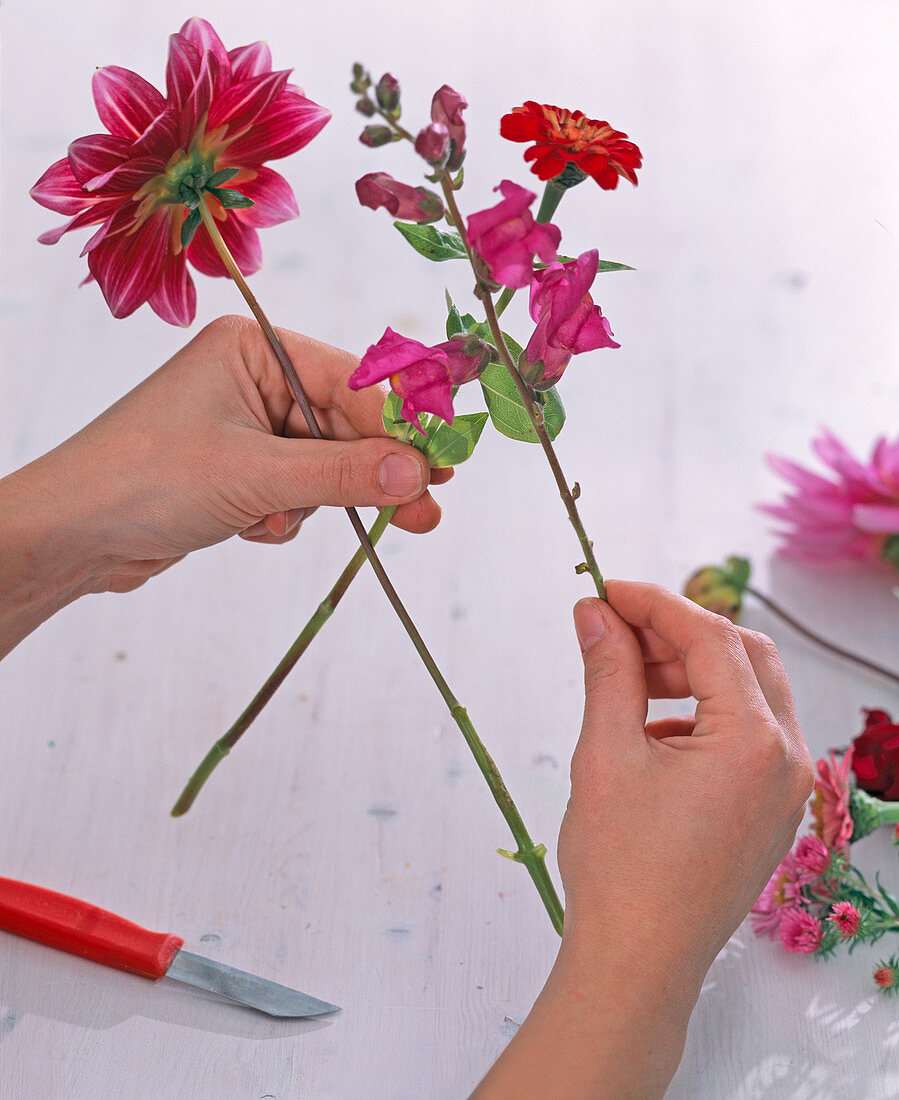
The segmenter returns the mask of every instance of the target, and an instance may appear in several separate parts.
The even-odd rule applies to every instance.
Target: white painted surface
[[[6,1100],[420,1097],[465,1096],[526,1013],[553,959],[556,938],[523,871],[492,853],[509,839],[474,765],[370,576],[362,576],[292,678],[182,821],[166,814],[195,762],[249,699],[354,548],[344,516],[320,515],[296,544],[280,550],[234,542],[199,554],[130,595],[86,599],[40,629],[0,666],[0,872],[74,893],[186,939],[186,947],[338,1002],[345,1011],[329,1021],[280,1023],[0,935],[0,1095]],[[484,206],[500,177],[527,181],[520,148],[495,139],[498,115],[528,97],[580,108],[629,132],[646,154],[640,186],[605,195],[586,184],[568,198],[559,218],[568,251],[593,247],[640,270],[603,278],[598,297],[624,347],[576,360],[562,384],[570,420],[558,446],[607,573],[678,584],[694,566],[736,550],[753,556],[759,582],[816,627],[887,663],[899,658],[899,620],[887,573],[768,565],[774,542],[752,504],[779,491],[761,456],[770,448],[804,459],[817,424],[827,423],[858,450],[897,425],[896,9],[891,0],[667,4],[654,0],[573,3],[544,15],[536,4],[458,2],[409,14],[397,0],[305,6],[272,0],[249,6],[210,0],[204,10],[230,46],[262,37],[336,118],[311,148],[283,163],[304,211],[301,222],[265,231],[266,266],[253,284],[275,320],[360,351],[389,324],[427,340],[438,339],[443,284],[464,295],[464,272],[424,263],[403,247],[385,219],[356,206],[352,180],[376,168],[412,174],[410,154],[361,148],[346,74],[356,58],[403,79],[411,119],[445,80],[471,100],[466,209]],[[3,369],[0,375],[0,469],[12,469],[64,438],[170,355],[186,338],[146,310],[114,322],[95,288],[76,289],[84,270],[74,238],[45,250],[34,241],[56,218],[29,201],[25,191],[73,137],[98,129],[88,90],[93,67],[114,62],[161,82],[167,35],[193,12],[167,0],[140,9],[104,1],[7,0],[3,8]],[[497,759],[534,835],[552,847],[565,802],[567,763],[580,721],[580,669],[568,608],[588,586],[570,570],[578,555],[540,455],[493,435],[441,495],[445,520],[427,539],[392,533],[383,541],[386,564]],[[670,1096],[683,1100],[885,1100],[899,1093],[898,1005],[876,997],[868,975],[877,948],[823,966],[787,956],[743,927],[711,970]],[[863,705],[899,709],[895,690],[819,655],[752,606],[745,621],[776,636],[792,676],[801,720],[815,753],[851,738]],[[233,286],[203,280],[197,325],[241,306]],[[898,888],[894,850],[879,836],[857,851],[863,867],[883,864]]]

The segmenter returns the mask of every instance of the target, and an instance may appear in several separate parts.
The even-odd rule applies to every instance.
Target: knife
[[[0,877],[0,929],[109,966],[156,980],[165,976],[220,995],[273,1016],[295,1018],[319,1015],[340,1010],[337,1006],[246,972],[183,950],[183,939],[175,935],[153,932],[81,900],[28,883]]]

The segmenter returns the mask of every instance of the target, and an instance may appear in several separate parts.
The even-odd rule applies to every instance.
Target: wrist
[[[85,593],[104,590],[104,564],[93,529],[89,479],[78,481],[76,472],[57,450],[0,480],[0,658],[51,615]]]

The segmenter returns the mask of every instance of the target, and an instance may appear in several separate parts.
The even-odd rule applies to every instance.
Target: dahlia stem
[[[773,600],[749,584],[743,590],[751,595],[766,608],[785,622],[799,634],[833,654],[889,679],[899,685],[899,674],[837,645],[814,632],[796,619]]]
[[[304,653],[321,628],[330,617],[366,560],[364,549],[360,547],[350,561],[278,665],[231,727],[211,748],[188,782],[171,812],[172,816],[181,816],[189,810],[203,786],[217,766],[228,754],[260,713]],[[368,536],[373,545],[377,543],[396,510],[396,506],[381,508]]]
[[[584,562],[575,567],[578,572],[589,572],[594,582],[599,598],[606,600],[605,583],[594,554],[592,541],[588,537],[576,505],[579,488],[576,484],[574,491],[570,488],[545,428],[543,412],[518,370],[504,339],[490,290],[479,279],[478,286],[493,339],[501,359],[515,386],[536,433],[550,467],[569,519],[579,540],[584,556]],[[445,171],[441,175],[442,188],[450,215],[462,239],[474,272],[478,278],[475,260],[450,182]],[[564,194],[564,188],[559,188],[560,193]]]
[[[494,762],[481,741],[465,709],[455,697],[394,587],[376,553],[356,509],[349,507],[346,511],[374,572],[467,743],[519,847],[513,858],[525,865],[542,899],[557,932],[561,935],[563,910],[545,864],[545,846],[534,844]],[[203,222],[223,263],[240,290],[270,343],[313,436],[319,439],[324,438],[295,370],[278,336],[246,282],[227,246],[201,194],[199,208]]]

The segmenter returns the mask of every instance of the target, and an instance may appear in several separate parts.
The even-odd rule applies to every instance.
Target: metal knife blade
[[[337,1006],[226,965],[182,950],[183,939],[175,935],[153,932],[86,902],[32,884],[0,877],[0,928],[13,933],[100,963],[156,980],[165,975],[223,996],[271,1015],[286,1017],[306,1017],[340,1010]]]

